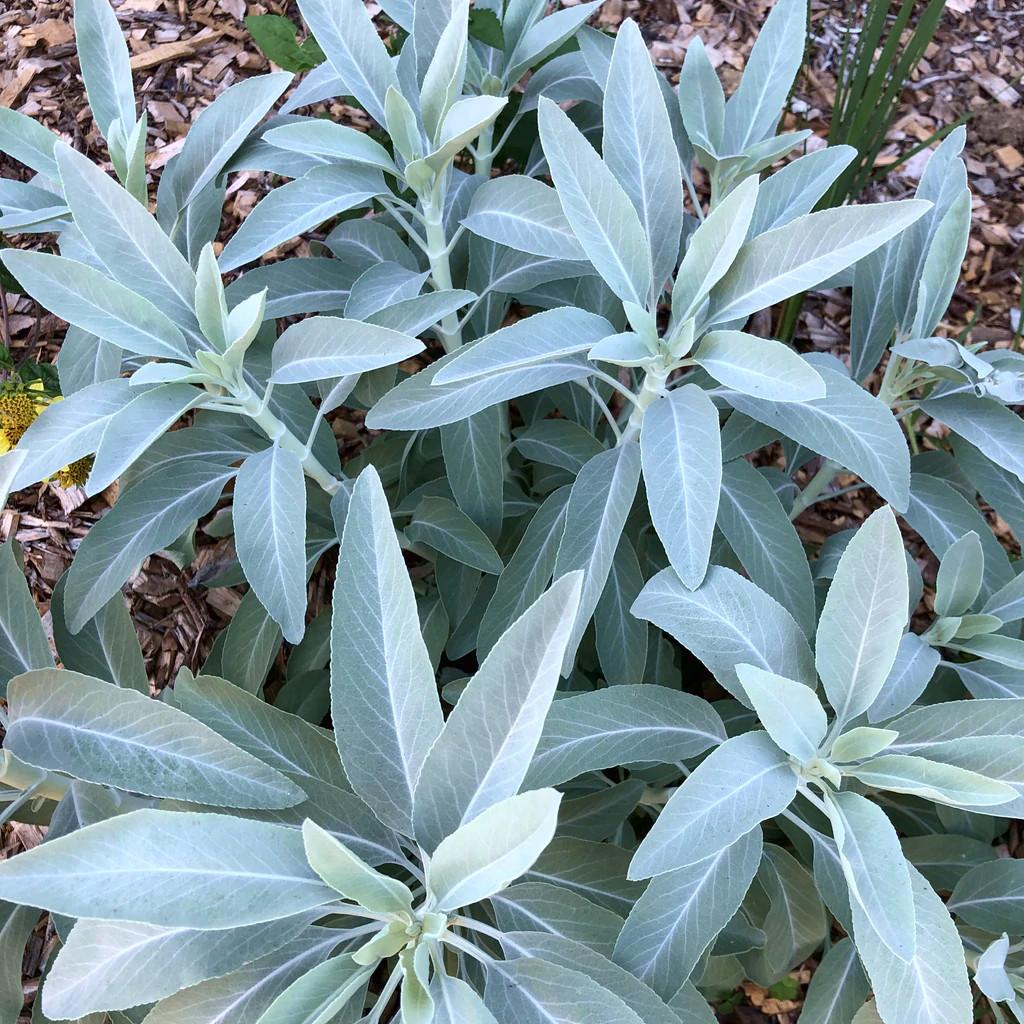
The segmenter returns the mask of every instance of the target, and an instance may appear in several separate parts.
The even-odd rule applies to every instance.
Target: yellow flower
[[[35,419],[52,403],[61,400],[59,396],[53,397],[46,395],[41,381],[35,381],[26,388],[8,382],[4,390],[0,390],[0,454],[14,448]],[[92,465],[92,456],[86,456],[63,468],[57,473],[57,482],[64,488],[84,485]]]
[[[92,468],[93,462],[93,456],[86,456],[59,470],[57,480],[61,487],[67,488],[84,485]]]
[[[14,447],[39,414],[38,404],[26,391],[0,394],[0,450],[7,451]]]

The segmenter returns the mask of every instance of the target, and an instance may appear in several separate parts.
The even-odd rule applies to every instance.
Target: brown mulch
[[[1024,235],[1024,0],[948,0],[942,24],[912,84],[904,91],[900,113],[881,158],[874,198],[900,198],[913,193],[927,154],[920,154],[887,175],[884,168],[942,127],[969,113],[966,159],[974,199],[972,236],[963,274],[945,328],[950,334],[969,329],[969,340],[1018,348]],[[242,23],[246,14],[284,14],[299,22],[296,4],[283,0],[248,3],[243,0],[114,0],[132,52],[137,92],[148,112],[151,150],[146,161],[155,181],[166,161],[179,150],[190,123],[218,93],[240,79],[270,70]],[[87,107],[73,43],[70,0],[0,0],[0,103],[34,117],[101,163],[106,155]],[[205,590],[195,580],[231,554],[229,542],[198,535],[199,563],[183,572],[165,558],[150,557],[126,589],[154,687],[167,686],[181,666],[199,669],[216,635],[235,612],[241,594],[233,589]],[[640,21],[656,62],[675,79],[690,38],[700,34],[729,91],[741,71],[771,0],[606,0],[597,23],[613,29],[628,15]],[[86,531],[114,500],[110,492],[87,501],[82,493],[44,485],[16,494],[0,517],[0,539],[16,536],[23,549],[30,584],[42,611]],[[811,127],[822,140],[827,132],[848,9],[848,0],[812,0],[811,63],[798,81],[786,127]],[[54,360],[65,325],[24,298],[8,296],[0,337],[16,359]],[[807,305],[797,334],[804,342],[825,350],[844,345],[849,323],[849,297],[836,293]],[[819,540],[864,517],[868,509],[859,491],[804,513],[799,522],[806,537]],[[776,1000],[751,986],[734,1020],[791,1023],[800,1004]],[[225,232],[246,215],[270,185],[264,176],[244,174],[232,181],[225,212]],[[6,847],[32,845],[39,837],[30,825],[5,833]],[[360,113],[336,102],[323,110],[334,118],[365,125]],[[24,169],[0,156],[1,177],[26,177]],[[326,580],[322,575],[311,582],[311,599],[323,602]],[[351,445],[358,426],[340,421],[335,428]],[[281,249],[303,251],[304,243],[292,242]],[[35,236],[13,244],[39,245]],[[28,980],[25,995],[33,996],[35,981]],[[1008,530],[994,523],[1008,543]]]

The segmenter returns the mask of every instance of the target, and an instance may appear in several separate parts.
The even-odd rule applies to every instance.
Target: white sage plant
[[[6,701],[1,790],[4,818],[47,825],[45,842],[0,864],[0,1024],[18,1020],[23,947],[45,909],[57,938],[34,1018],[120,1024],[709,1024],[744,980],[769,988],[814,957],[800,1024],[971,1024],[975,991],[999,1023],[1023,1022],[1024,876],[1006,850],[1011,819],[1024,818],[1024,578],[985,518],[988,507],[1024,539],[1024,436],[1020,354],[943,335],[971,223],[961,127],[934,149],[913,199],[816,209],[856,153],[846,146],[809,149],[807,130],[777,132],[805,48],[805,0],[777,0],[728,99],[699,38],[690,43],[677,86],[652,65],[639,25],[627,19],[613,37],[587,23],[598,1],[550,11],[544,0],[382,0],[376,24],[360,0],[299,0],[301,14],[327,59],[296,85],[280,71],[231,85],[201,115],[159,177],[153,210],[127,50],[109,0],[75,2],[81,70],[114,176],[24,115],[0,109],[0,150],[32,171],[31,181],[0,181],[0,229],[27,244],[0,255],[22,292],[70,324],[57,363],[62,393],[0,460],[4,496],[90,458],[89,497],[118,482],[117,502],[87,532],[49,604],[54,654],[12,541],[0,547],[0,681]],[[155,699],[121,588],[151,555],[190,564],[203,537],[233,539],[234,560],[195,573],[197,588],[249,587],[212,649]],[[751,317],[797,294],[846,288],[853,304],[848,348],[811,354],[755,333]],[[282,177],[226,239],[219,232],[230,177],[241,171]],[[854,489],[873,512],[857,529],[803,531],[801,514]],[[372,131],[318,117],[317,103],[341,97],[366,111]],[[344,461],[330,422],[354,411],[369,429]],[[334,572],[332,604],[310,616],[309,580]]]

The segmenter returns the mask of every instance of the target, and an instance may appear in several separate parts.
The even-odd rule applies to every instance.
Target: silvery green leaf
[[[731,738],[719,746],[695,769],[669,800],[651,830],[641,843],[630,867],[629,878],[642,878],[661,874],[703,860],[748,833],[762,821],[779,813],[787,807],[796,794],[797,777],[786,756],[764,732],[752,732]]]
[[[346,317],[355,320],[365,319],[397,302],[416,297],[429,277],[429,271],[422,272],[412,271],[397,263],[384,262],[366,270],[353,284],[345,308]]]
[[[829,589],[819,622],[816,641],[816,667],[834,711],[838,728],[869,708],[881,691],[895,661],[903,633],[908,607],[908,580],[902,539],[893,513],[887,508],[872,514],[847,545]]]
[[[853,940],[847,936],[834,945],[825,953],[814,974],[808,987],[801,1015],[807,1024],[852,1024],[854,1015],[863,1004],[869,993],[870,987],[859,959]]]
[[[897,739],[899,734],[893,730],[864,726],[859,726],[845,732],[836,739],[831,748],[830,759],[837,762],[851,762],[874,756],[887,748]]]
[[[551,789],[541,789],[507,798],[493,805],[444,839],[433,853],[427,872],[427,887],[440,911],[453,910],[482,900],[502,890],[529,868],[552,839],[556,826],[561,794]]]
[[[277,996],[258,1018],[257,1024],[327,1024],[337,1020],[340,1013],[361,992],[373,969],[362,967],[344,953],[318,964],[293,982]]]
[[[443,839],[493,805],[517,793],[530,766],[559,677],[560,668],[578,604],[581,579],[576,573],[560,579],[499,637],[463,693],[426,758],[414,799],[414,824],[416,839],[427,852],[435,849]]]
[[[990,460],[1020,480],[1024,480],[1024,427],[1016,414],[996,401],[976,398],[972,395],[962,394],[933,399],[922,404],[922,411],[948,426],[974,445]]]
[[[367,415],[365,423],[370,429],[417,430],[453,423],[499,403],[566,382],[588,378],[593,372],[593,367],[582,353],[548,357],[543,360],[510,370],[497,370],[452,384],[434,384],[437,374],[453,363],[454,359],[472,352],[475,346],[459,349],[408,378],[377,402]]]
[[[154,441],[168,430],[184,413],[209,400],[208,393],[186,384],[169,383],[159,385],[139,393],[110,417],[105,426],[85,488],[87,495],[97,494],[120,476]]]
[[[707,1002],[692,982],[687,981],[667,1003],[684,1024],[716,1024],[717,1018]]]
[[[960,937],[941,900],[922,876],[910,867],[915,927],[914,955],[907,961],[892,953],[874,930],[873,923],[856,903],[853,908],[855,936],[858,951],[870,980],[881,1019],[888,1022],[913,1020],[926,1024],[969,1024],[973,1019],[972,1000]]]
[[[972,198],[969,189],[964,188],[943,215],[930,243],[917,288],[917,299],[913,333],[918,336],[930,334],[938,324],[947,309],[960,275],[960,270],[967,247],[971,224]]]
[[[855,147],[843,145],[833,145],[808,153],[785,165],[762,182],[758,191],[757,203],[748,230],[748,239],[789,223],[797,217],[810,213],[818,201],[857,155]]]
[[[555,580],[580,569],[584,574],[581,600],[562,666],[562,675],[569,675],[580,641],[599,601],[609,575],[620,536],[633,503],[639,481],[641,456],[638,445],[626,444],[603,452],[593,457],[580,472],[572,486],[566,510],[565,527],[558,549],[553,573]]]
[[[436,137],[444,117],[463,91],[466,72],[468,41],[468,0],[450,0],[450,11],[440,35],[428,55],[421,53],[418,45],[421,39],[417,39],[417,63],[421,65],[424,57],[427,61],[425,70],[422,76],[420,95],[420,110],[427,136],[432,139]]]
[[[351,784],[385,823],[411,835],[413,795],[422,765],[443,724],[429,655],[421,637],[413,592],[392,523],[386,496],[376,471],[371,466],[360,474],[352,494],[342,540],[335,586],[331,652],[331,698],[337,743]]]
[[[476,297],[475,292],[453,289],[426,293],[402,300],[369,316],[366,322],[410,336],[415,337],[441,321],[446,317],[472,302]]]
[[[324,961],[338,941],[336,930],[313,927],[279,949],[224,977],[213,978],[181,991],[160,1002],[146,1017],[147,1024],[228,1024],[235,1021],[253,1021],[285,990],[296,980]]]
[[[28,454],[23,448],[14,448],[0,454],[0,500],[5,507],[16,476]]]
[[[442,449],[447,477],[459,508],[493,540],[500,534],[503,517],[503,496],[505,457],[502,422],[502,411],[496,406],[456,423],[443,427],[440,432]]]
[[[1001,698],[1018,698],[1024,696],[1023,681],[1018,671],[985,659],[978,659],[968,662],[951,663],[947,666],[955,672],[972,696],[980,699]]]
[[[802,763],[815,759],[828,727],[826,714],[817,696],[810,687],[751,665],[742,664],[737,666],[737,674],[752,705],[765,729],[780,748]]]
[[[396,87],[389,87],[385,95],[384,104],[385,125],[393,143],[396,152],[406,163],[406,174],[410,163],[415,163],[423,157],[424,141],[420,121],[408,100]]]
[[[485,656],[491,650],[501,634],[542,594],[552,576],[557,552],[564,528],[564,519],[570,488],[566,486],[558,489],[548,497],[534,515],[513,555],[507,562],[481,620],[477,640],[478,652]]]
[[[75,37],[89,104],[99,129],[106,136],[112,123],[119,120],[126,131],[136,120],[136,107],[127,45],[113,9],[105,0],[76,0],[74,7]]]
[[[631,614],[630,609],[644,584],[644,578],[634,548],[624,534],[619,540],[608,579],[594,613],[597,652],[602,674],[608,684],[617,685],[643,682],[646,665],[649,627]]]
[[[1006,968],[1006,962],[1009,951],[1009,937],[1005,932],[1000,938],[990,944],[978,958],[973,977],[980,991],[991,1000],[1002,1002],[1015,1002],[1017,994]]]
[[[1018,859],[1000,859],[974,867],[958,882],[948,903],[948,910],[968,924],[995,934],[1008,930],[1015,934],[1019,932],[1020,915],[1024,910],[1024,863]]]
[[[567,52],[553,57],[531,75],[525,87],[519,113],[524,114],[536,109],[539,99],[542,95],[559,102],[570,100],[584,100],[598,105],[602,102],[603,90],[591,72],[582,52]],[[584,29],[576,35],[582,46],[583,34],[592,30]]]
[[[16,1021],[24,1005],[25,998],[22,986],[22,968],[26,945],[38,922],[39,912],[34,908],[9,904],[0,904],[0,1013],[5,1022]]]
[[[492,575],[499,575],[504,567],[500,557],[485,533],[449,499],[440,497],[426,497],[419,502],[411,522],[404,533],[411,542],[432,548],[460,563]]]
[[[212,243],[208,243],[201,251],[196,269],[197,283],[195,297],[196,316],[203,334],[213,344],[218,353],[226,350],[230,340],[227,335],[229,313],[222,279]]]
[[[916,951],[914,903],[909,868],[903,856],[898,837],[887,816],[876,804],[853,792],[828,793],[826,803],[855,914],[858,910],[870,920],[873,932],[895,956],[909,962]]]
[[[84,388],[96,383],[116,379],[120,374],[123,354],[121,349],[73,326],[69,326],[61,345],[56,361],[62,394],[67,397]]]
[[[220,658],[206,671],[219,671],[225,678],[248,693],[258,694],[263,687],[273,661],[280,648],[282,637],[281,628],[260,602],[255,592],[251,589],[243,598],[224,634],[224,639],[220,648]]]
[[[352,319],[328,316],[319,316],[306,319],[287,328],[274,344],[272,383],[283,384],[329,379],[392,365],[423,351],[424,343],[397,331]]]
[[[725,386],[757,398],[778,402],[805,402],[826,397],[826,386],[818,372],[792,349],[780,342],[732,330],[712,331],[704,337],[693,356],[694,360],[713,377]]]
[[[444,972],[437,972],[431,982],[430,990],[435,1006],[435,1024],[498,1024],[478,994],[465,982]]]
[[[179,210],[194,202],[207,184],[220,174],[231,157],[284,92],[293,79],[291,73],[278,72],[243,79],[221,92],[211,104],[203,110],[186,136],[184,145],[175,160],[173,183]]]
[[[627,819],[636,810],[645,794],[646,784],[638,779],[629,779],[567,800],[563,803],[559,817],[559,832],[565,837],[597,842],[614,837],[627,825]]]
[[[932,153],[921,176],[916,194],[919,199],[933,202],[930,212],[900,238],[892,285],[892,302],[901,328],[905,331],[909,329],[913,320],[925,264],[938,228],[952,205],[967,188],[966,167],[960,158],[966,139],[966,132],[962,125],[951,132]]]
[[[227,299],[234,303],[266,289],[266,319],[272,319],[306,313],[316,313],[344,309],[355,277],[351,268],[339,260],[320,257],[292,258],[253,268],[234,280],[226,291]]]
[[[680,1020],[654,991],[631,973],[583,943],[531,930],[506,934],[503,939],[503,948],[510,959],[516,956],[531,956],[570,970],[579,970],[621,999],[638,1014],[646,1024],[679,1024]]]
[[[940,653],[916,634],[907,632],[901,639],[893,666],[881,690],[867,711],[869,722],[882,722],[903,712],[919,698],[932,678],[941,659]]]
[[[576,40],[590,76],[603,94],[606,85],[614,47],[615,38],[591,26],[584,26],[576,33]]]
[[[626,880],[625,873],[632,851],[606,842],[589,841],[567,836],[560,836],[555,838],[526,874],[528,880],[545,882],[564,891],[568,890],[581,895],[591,902],[615,911],[620,916],[627,913],[643,888],[643,884]]]
[[[643,1020],[633,1008],[586,973],[566,968],[541,958],[526,957],[518,959],[498,962],[489,974],[485,997],[486,1004],[499,1020],[521,1022],[525,1024],[643,1024]]]
[[[803,58],[807,16],[807,9],[801,0],[782,0],[774,5],[759,32],[737,88],[725,106],[725,126],[723,145],[727,152],[740,153],[773,133]]]
[[[972,771],[910,755],[884,754],[845,771],[873,788],[912,794],[934,802],[957,806],[999,805],[1014,799],[1016,794],[1012,787]]]
[[[509,175],[488,180],[477,189],[463,223],[472,233],[519,251],[565,260],[585,260],[587,255],[577,240],[564,214],[556,191],[539,180],[521,175]]]
[[[714,156],[722,148],[725,125],[725,112],[726,102],[723,90],[700,36],[695,35],[688,44],[680,77],[678,92],[679,107],[686,132],[692,142]]]
[[[897,421],[881,402],[843,374],[822,362],[814,361],[814,368],[826,384],[826,398],[799,403],[769,402],[734,392],[728,396],[729,403],[737,410],[860,475],[898,510],[906,509],[908,502],[910,462],[905,438]]]
[[[281,627],[285,638],[294,644],[300,640],[305,629],[306,593],[305,541],[306,537],[306,502],[303,467],[297,454],[276,444],[261,452],[247,456],[236,475],[232,513],[236,552],[245,575],[260,601]]]
[[[651,301],[655,301],[676,266],[683,222],[683,199],[680,163],[663,94],[645,42],[635,22],[628,18],[618,30],[604,96],[604,129],[602,151],[605,162],[633,203],[648,241],[653,271]]]
[[[850,333],[850,357],[851,373],[855,380],[862,381],[875,369],[898,324],[897,314],[893,302],[893,290],[898,264],[900,238],[897,236],[857,263],[854,268]]]
[[[611,956],[616,937],[622,928],[623,920],[620,915],[595,903],[576,892],[546,882],[524,881],[491,896],[490,901],[499,929],[504,933],[530,929],[562,939],[577,942],[603,955]]]
[[[1024,578],[1019,574],[1011,580],[988,598],[981,609],[982,613],[994,615],[1004,623],[1012,623],[1024,618]]]
[[[414,255],[397,234],[378,217],[365,217],[343,221],[328,234],[324,242],[343,264],[352,268],[353,280],[366,270],[380,262],[397,262],[411,270],[418,270],[418,263]]]
[[[33,118],[4,106],[0,111],[0,150],[32,170],[57,183],[60,178],[55,159],[55,148],[60,138]]]
[[[29,672],[12,680],[8,694],[11,722],[4,746],[27,763],[48,771],[57,771],[82,780],[152,796],[184,800],[211,806],[270,808],[290,806],[302,799],[302,791],[276,771],[177,709],[140,693],[70,671],[48,668]]]
[[[651,287],[652,276],[649,248],[640,219],[627,195],[608,167],[562,110],[550,100],[542,99],[538,107],[541,139],[564,212],[574,233],[596,269],[620,298],[641,305],[646,303]]]
[[[509,86],[513,85],[530,69],[556,50],[578,30],[600,6],[600,0],[591,0],[538,19],[517,37],[513,48],[510,53],[504,79]],[[506,44],[510,41],[507,35]]]
[[[567,306],[541,312],[496,331],[471,346],[457,351],[454,358],[447,360],[431,379],[439,386],[475,380],[482,377],[529,369],[564,356],[586,351],[594,343],[615,331],[605,318],[581,309]]]
[[[757,878],[768,899],[768,910],[762,925],[766,938],[764,946],[752,951],[744,957],[743,963],[749,972],[763,984],[793,968],[819,947],[827,932],[826,914],[810,873],[796,858],[779,846],[766,844]]]
[[[649,364],[652,358],[651,349],[641,336],[633,332],[624,332],[604,339],[590,349],[588,355],[591,360],[597,362],[611,362],[620,366],[643,366]]]
[[[692,592],[685,588],[671,569],[664,570],[649,580],[633,607],[633,612],[669,633],[706,665],[721,685],[740,700],[749,703],[736,674],[736,664],[749,663],[810,686],[816,684],[813,658],[805,636],[788,611],[750,581],[728,568],[712,565],[701,586]]]
[[[574,695],[555,701],[548,713],[537,749],[526,777],[526,786],[558,785],[585,773],[618,765],[652,760],[670,763],[695,756],[725,740],[724,726],[708,704],[690,695],[658,686],[640,684],[616,686],[591,693]]]
[[[496,326],[495,317],[504,316],[507,295],[521,293],[556,282],[596,275],[592,267],[586,260],[568,260],[536,256],[524,251],[512,249],[474,235],[469,241],[469,258],[470,264],[468,281],[487,299],[473,319],[485,329]]]
[[[313,168],[302,177],[274,189],[263,198],[245,219],[223,250],[219,261],[222,272],[227,272],[259,258],[273,248],[343,212],[362,205],[387,190],[381,172],[375,168],[361,166],[327,165]]]
[[[348,161],[372,166],[397,176],[398,171],[387,150],[366,133],[350,126],[317,117],[279,126],[268,131],[263,137],[272,145],[296,152],[315,155],[338,161]]]
[[[602,451],[604,447],[591,432],[574,420],[562,419],[543,419],[516,433],[513,445],[524,457],[532,461],[561,468],[576,475],[590,459]]]
[[[310,866],[326,883],[349,900],[369,910],[383,914],[410,914],[412,906],[412,894],[402,882],[376,871],[327,831],[311,820],[303,821],[302,831],[304,846]]]
[[[965,614],[975,602],[981,589],[983,577],[984,554],[978,534],[972,531],[955,541],[944,553],[937,576],[934,609],[937,616],[957,616]]]
[[[1003,548],[973,501],[968,501],[960,491],[946,481],[924,473],[914,472],[911,477],[910,500],[905,516],[908,523],[918,532],[935,555],[941,560],[950,546],[966,533],[974,531],[979,536],[984,552],[984,573],[980,597],[984,600],[1015,577],[1014,571]]]
[[[226,975],[288,944],[307,928],[314,916],[309,912],[288,918],[248,926],[211,931],[168,927],[119,921],[78,920],[47,975],[44,996],[49,1014],[57,1019],[76,1018],[98,1011],[126,1009],[158,1000],[209,978]]]
[[[188,331],[197,328],[193,309],[196,280],[190,266],[146,209],[88,158],[61,144],[55,152],[66,199],[77,226],[88,239],[99,260],[113,279],[150,301],[180,327]]]
[[[13,538],[0,546],[0,684],[5,694],[9,680],[31,670],[52,668],[53,658],[40,617],[15,552],[15,543]]]
[[[457,101],[448,111],[440,128],[437,148],[423,159],[424,164],[436,173],[441,172],[459,152],[480,135],[482,131],[494,122],[508,102],[507,97],[472,96]],[[407,165],[406,174],[410,173]]]
[[[304,779],[315,779],[345,790],[347,784],[334,741],[330,734],[218,677],[201,675],[193,679],[181,678],[175,684],[175,697],[180,708],[234,744],[281,772]]]
[[[335,894],[316,877],[306,862],[299,832],[279,826],[222,814],[201,814],[143,809],[93,824],[7,860],[0,867],[0,891],[5,899],[40,906],[62,914],[194,929],[217,930],[285,918],[332,901]],[[160,872],[153,872],[155,862],[164,866]]]
[[[410,56],[415,58],[415,81],[417,86],[422,82],[446,27],[453,19],[456,0],[442,0],[429,4],[420,3],[415,0],[409,0],[408,6],[411,10],[411,23],[402,26],[412,34],[408,53],[403,48],[403,59]],[[407,82],[412,87],[413,79],[411,73]],[[464,10],[461,17],[466,17]]]
[[[91,528],[69,570],[65,592],[68,628],[75,633],[114,596],[147,556],[174,542],[191,523],[211,509],[235,471],[219,463],[195,460],[182,464],[173,475],[154,474],[121,494],[113,509]],[[75,396],[86,395],[93,389],[86,389]],[[70,404],[70,398],[59,404]]]
[[[801,540],[768,479],[745,459],[736,458],[724,464],[717,524],[751,580],[788,610],[809,638],[815,631],[816,612],[812,578]]]
[[[919,199],[825,210],[806,215],[756,237],[743,245],[731,267],[712,292],[708,323],[726,323],[743,318],[784,298],[815,286],[869,254],[923,215],[930,208]]]
[[[718,507],[722,473],[719,421],[716,407],[700,387],[690,384],[674,390],[654,402],[645,412],[640,442],[645,484],[652,521],[672,566],[686,588],[693,589],[700,585],[707,570]]]
[[[616,943],[613,959],[634,974],[664,998],[670,998],[691,974],[706,949],[740,906],[754,877],[761,859],[762,843],[761,829],[755,826],[750,832],[706,859],[661,875],[653,879],[630,913]]]
[[[384,99],[389,88],[399,89],[398,78],[390,57],[365,8],[358,0],[302,0],[300,12],[339,78],[344,84],[344,92],[352,94],[379,124],[385,124]]]

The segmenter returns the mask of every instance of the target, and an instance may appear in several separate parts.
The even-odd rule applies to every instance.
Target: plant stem
[[[440,174],[430,200],[424,204],[424,220],[426,239],[426,253],[431,269],[431,279],[434,289],[440,291],[453,289],[450,261],[450,249],[443,222],[444,203],[443,184]],[[437,331],[446,354],[461,348],[461,327],[457,313],[450,313],[444,317]]]
[[[630,416],[626,427],[618,441],[619,445],[632,441],[639,435],[646,411],[664,392],[669,372],[668,368],[662,365],[649,368],[645,374],[641,388],[636,398],[634,408]]]
[[[794,520],[808,507],[820,498],[823,493],[829,486],[840,468],[838,464],[831,460],[826,460],[811,480],[795,500],[790,512],[789,519]]]
[[[273,414],[266,404],[253,395],[244,406],[244,412],[270,439],[297,456],[306,475],[318,483],[325,492],[332,495],[338,491],[342,482],[325,467],[306,447],[305,443],[295,436],[283,421]]]
[[[481,133],[476,143],[474,153],[474,171],[476,176],[486,180],[491,177],[493,162],[496,150],[493,144],[494,124],[492,121]]]

